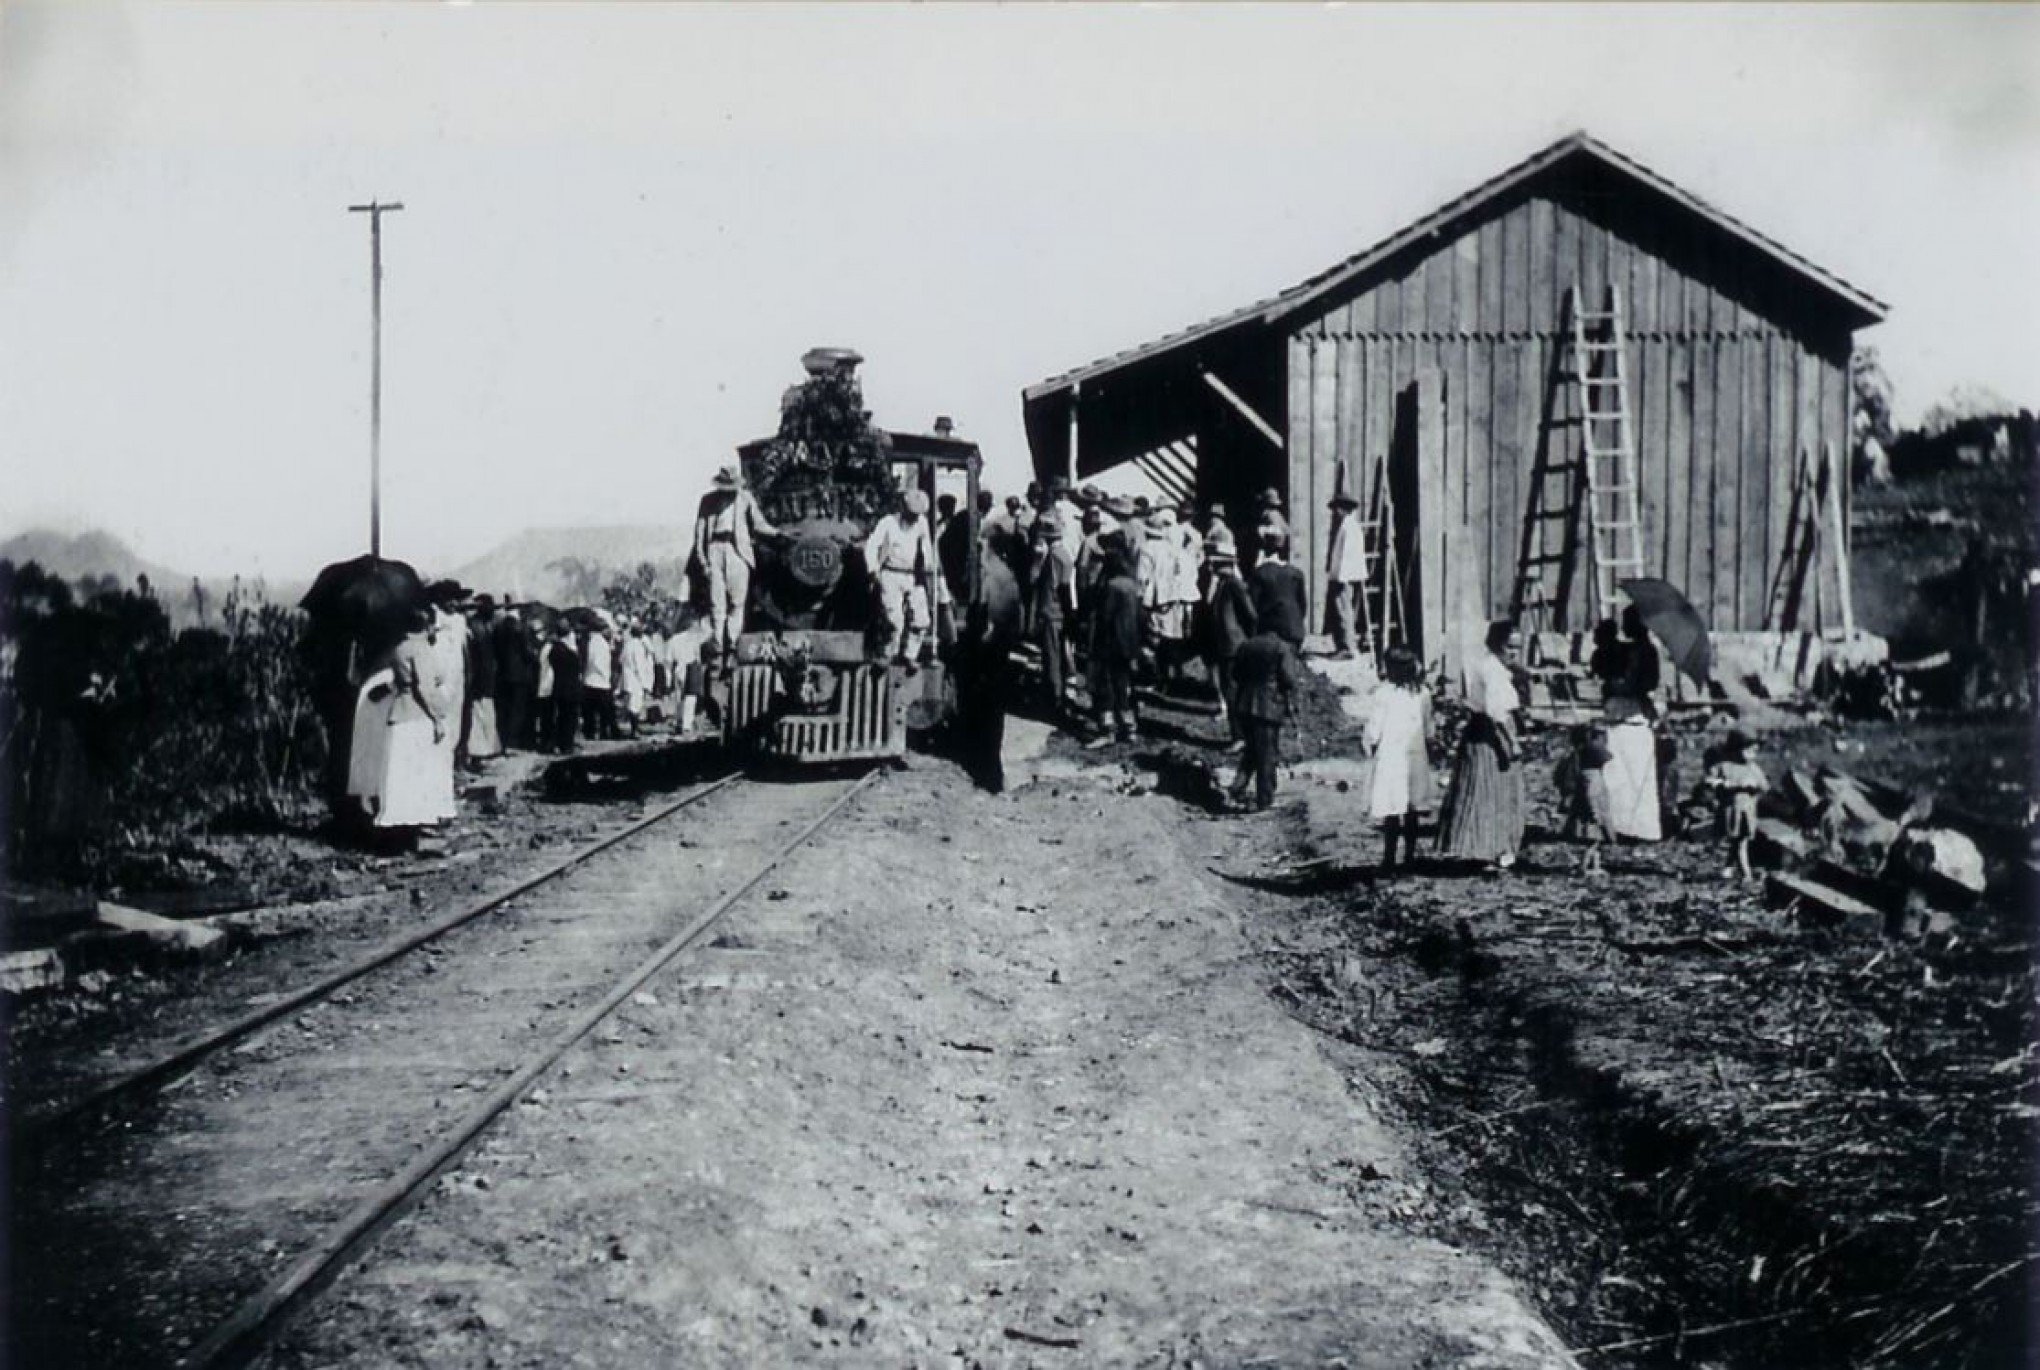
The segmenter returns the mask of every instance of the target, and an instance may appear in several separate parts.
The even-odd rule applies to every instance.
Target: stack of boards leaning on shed
[[[1853,405],[1848,369],[1855,331],[1884,317],[1879,301],[1584,133],[1555,143],[1369,249],[1270,299],[1028,388],[1024,400],[1036,471],[1089,479],[1127,462],[1191,486],[1198,501],[1235,506],[1269,483],[1285,489],[1294,563],[1310,575],[1314,621],[1323,614],[1331,496],[1344,462],[1366,513],[1388,510],[1397,567],[1406,608],[1394,630],[1432,662],[1459,660],[1485,620],[1523,608],[1527,564],[1545,547],[1573,558],[1545,578],[1549,607],[1529,628],[1578,634],[1611,609],[1597,592],[1584,498],[1539,527],[1553,500],[1547,481],[1586,483],[1583,404],[1620,398],[1633,454],[1642,572],[1681,587],[1717,634],[1809,627],[1782,620],[1778,580],[1804,548],[1795,533],[1801,472],[1848,450]],[[1568,299],[1620,313],[1621,388],[1591,401],[1576,377]],[[1839,557],[1813,564],[1814,581],[1840,579]],[[1845,538],[1846,480],[1831,496]]]

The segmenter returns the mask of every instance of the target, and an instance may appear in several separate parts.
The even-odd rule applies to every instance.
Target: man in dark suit
[[[1235,745],[1244,744],[1245,736],[1237,711],[1234,666],[1239,650],[1258,628],[1257,617],[1248,585],[1238,572],[1234,544],[1229,536],[1220,537],[1221,523],[1206,540],[1206,562],[1211,575],[1206,593],[1203,643],[1207,665],[1215,684],[1230,738]]]
[[[1090,624],[1090,684],[1093,708],[1100,734],[1093,745],[1103,745],[1107,727],[1120,742],[1132,740],[1137,722],[1133,701],[1133,673],[1141,648],[1141,589],[1135,573],[1131,550],[1119,543],[1107,551],[1109,572],[1099,592],[1096,609]]]
[[[1004,543],[1012,534],[996,529],[987,541],[980,563],[978,594],[967,606],[956,646],[955,662],[958,699],[957,740],[962,762],[974,781],[990,793],[1002,793],[1005,781],[1002,756],[1003,737],[1013,672],[1011,652],[1021,639],[1022,610],[1019,586],[1008,565]],[[968,546],[952,543],[939,550],[949,554],[943,561],[944,574],[956,585],[967,584]]]
[[[538,671],[537,649],[531,637],[532,630],[514,610],[506,608],[498,615],[491,631],[491,646],[494,652],[498,724],[505,750],[522,750],[532,746],[531,713]]]
[[[1236,708],[1245,739],[1245,751],[1230,793],[1235,802],[1244,804],[1249,780],[1254,784],[1253,812],[1269,809],[1274,796],[1280,753],[1280,734],[1298,683],[1295,654],[1287,642],[1264,627],[1242,645],[1233,662]]]
[[[1300,649],[1305,636],[1308,616],[1306,583],[1301,571],[1287,563],[1284,557],[1286,538],[1270,526],[1263,526],[1258,533],[1260,555],[1248,578],[1258,624],[1262,629],[1273,633],[1293,649]]]

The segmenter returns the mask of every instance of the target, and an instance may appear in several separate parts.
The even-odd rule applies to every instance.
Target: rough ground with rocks
[[[677,967],[626,1012],[621,1036],[580,1050],[288,1337],[275,1364],[523,1365],[693,1363],[1562,1365],[1562,1347],[1489,1263],[1411,1229],[1422,1195],[1404,1144],[1372,1106],[1355,1062],[1271,1002],[1242,923],[1252,912],[1206,867],[1238,860],[1265,837],[1251,825],[1188,820],[1172,801],[1115,794],[1116,768],[988,798],[940,765],[889,777],[734,914],[718,944]]]

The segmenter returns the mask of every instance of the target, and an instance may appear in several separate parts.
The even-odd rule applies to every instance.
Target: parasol
[[[415,569],[406,562],[366,555],[323,567],[299,604],[317,627],[353,638],[371,650],[400,640],[410,629],[415,613],[429,603],[425,586]]]
[[[1708,629],[1698,612],[1678,589],[1660,578],[1634,578],[1620,581],[1620,587],[1637,609],[1647,630],[1660,641],[1677,669],[1697,683],[1705,684],[1709,678],[1713,655]]]

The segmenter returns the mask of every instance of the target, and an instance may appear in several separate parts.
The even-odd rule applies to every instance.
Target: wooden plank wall
[[[1494,615],[1508,609],[1550,367],[1558,354],[1564,292],[1577,281],[1595,302],[1609,281],[1621,287],[1630,322],[1631,403],[1638,446],[1647,557],[1657,572],[1685,590],[1713,625],[1725,631],[1763,628],[1776,561],[1782,556],[1797,451],[1830,442],[1845,451],[1850,417],[1846,335],[1810,340],[1708,277],[1711,259],[1699,228],[1686,228],[1677,256],[1690,270],[1555,200],[1534,196],[1384,269],[1361,292],[1295,324],[1289,344],[1290,507],[1297,537],[1292,558],[1311,575],[1314,619],[1322,613],[1322,565],[1334,463],[1343,457],[1359,481],[1388,449],[1397,394],[1425,375],[1443,408],[1431,478],[1445,487],[1424,492],[1423,505],[1446,516],[1420,538],[1427,564],[1423,603]],[[1568,617],[1586,627],[1588,578],[1580,573]],[[1561,452],[1576,451],[1577,429],[1555,431]],[[1425,651],[1436,659],[1446,644],[1434,622]]]

